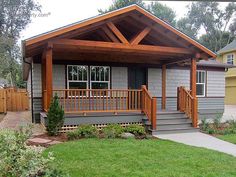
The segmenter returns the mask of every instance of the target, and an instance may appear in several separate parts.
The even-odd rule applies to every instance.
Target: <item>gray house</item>
[[[57,94],[61,105],[65,111],[65,123],[63,130],[70,129],[80,124],[89,123],[101,127],[109,123],[119,123],[124,125],[136,123],[145,124],[155,133],[165,133],[173,131],[195,131],[198,125],[198,120],[204,117],[209,118],[213,117],[224,112],[225,81],[225,69],[229,66],[218,63],[212,58],[216,57],[214,53],[178,30],[136,5],[132,5],[112,12],[82,21],[27,39],[22,42],[24,54],[24,79],[28,81],[27,87],[31,97],[32,109],[32,121],[46,123],[47,112],[53,95]]]

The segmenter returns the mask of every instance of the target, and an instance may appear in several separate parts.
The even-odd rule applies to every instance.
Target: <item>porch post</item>
[[[52,81],[53,83],[52,76],[52,44],[48,44],[47,48],[46,49],[46,69],[45,67],[46,71],[46,88],[47,102],[46,100],[47,106],[47,111],[48,109],[49,108],[52,96]]]
[[[46,51],[45,49],[42,55],[41,70],[41,76],[42,92],[42,96],[43,110],[44,112],[47,108],[46,103],[47,100],[45,99],[46,97],[45,93],[46,94],[44,91],[46,90]]]
[[[192,58],[191,61],[191,67],[190,82],[191,80],[190,86],[192,97],[193,97],[192,110],[193,127],[195,127],[195,129],[198,125],[198,110],[197,106],[198,102],[197,104],[196,89],[196,77],[197,69],[196,58]]]
[[[166,65],[162,65],[162,109],[165,110],[166,108]]]

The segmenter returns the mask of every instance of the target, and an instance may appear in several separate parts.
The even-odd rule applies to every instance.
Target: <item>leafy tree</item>
[[[194,2],[188,7],[189,9],[187,16],[188,18],[189,24],[192,24],[191,27],[192,28],[198,32],[202,29],[206,32],[205,33],[201,38],[201,41],[208,41],[207,43],[207,47],[214,51],[218,51],[218,50],[226,45],[225,41],[231,41],[231,36],[226,35],[230,22],[234,16],[236,11],[236,4],[234,3],[230,3],[226,6],[224,10],[219,9],[219,3],[215,2],[204,1],[202,2]],[[188,33],[189,33],[189,29],[187,28],[182,28],[183,32]],[[222,39],[225,38],[226,36],[226,39]]]
[[[144,2],[143,4],[142,0],[113,0],[113,2],[111,6],[104,10],[100,9],[97,11],[102,14],[105,13],[121,8],[134,4],[136,4],[142,7],[144,7]]]
[[[1,0],[0,3],[0,60],[1,64],[0,71],[1,76],[8,79],[12,85],[20,87],[24,86],[22,78],[21,68],[22,68],[21,64],[21,60],[20,49],[17,43],[21,32],[31,20],[31,13],[34,11],[40,11],[40,6],[32,0]]]
[[[196,28],[195,27],[191,22],[189,18],[185,17],[182,18],[177,21],[177,25],[176,26],[179,30],[183,32],[187,35],[193,38],[193,39],[197,39],[198,29]]]
[[[48,122],[47,128],[48,134],[52,136],[52,135],[56,135],[58,134],[58,130],[63,126],[64,122],[64,111],[60,105],[59,102],[58,96],[56,95],[55,95],[51,102],[47,116]]]
[[[156,16],[161,19],[169,23],[174,26],[176,25],[176,15],[174,11],[169,7],[161,3],[157,2],[152,2],[151,4],[147,6],[147,10],[149,11]]]
[[[101,14],[114,10],[124,7],[134,4],[136,4],[140,6],[149,11],[156,16],[164,20],[173,25],[175,25],[176,21],[175,19],[176,15],[174,11],[170,8],[169,7],[158,2],[150,3],[152,4],[147,5],[142,2],[142,0],[113,0],[113,4],[105,10],[100,9],[98,10]]]

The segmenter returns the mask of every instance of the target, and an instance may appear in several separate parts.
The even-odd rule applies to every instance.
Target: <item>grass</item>
[[[225,135],[219,135],[217,136],[219,139],[223,139],[221,140],[227,141],[231,143],[236,144],[236,134],[229,134]]]
[[[56,160],[54,165],[68,174],[73,177],[122,177],[120,176],[129,177],[154,177],[158,176],[163,177],[230,177],[236,176],[236,158],[229,155],[214,151],[209,150],[202,148],[198,148],[163,140],[134,140],[130,139],[126,140],[118,139],[84,139],[77,141],[73,141],[53,146],[45,150],[45,154],[51,151],[55,155]]]

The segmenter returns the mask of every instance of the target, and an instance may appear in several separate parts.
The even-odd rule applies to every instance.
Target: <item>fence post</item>
[[[152,130],[156,130],[156,109],[157,105],[156,107],[157,102],[156,98],[152,98],[151,107],[151,118]]]

